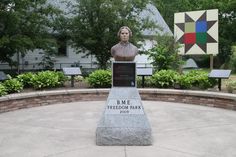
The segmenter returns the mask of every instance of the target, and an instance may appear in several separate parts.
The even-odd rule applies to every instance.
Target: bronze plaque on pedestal
[[[113,62],[112,67],[112,86],[115,87],[136,87],[136,63],[134,62]]]

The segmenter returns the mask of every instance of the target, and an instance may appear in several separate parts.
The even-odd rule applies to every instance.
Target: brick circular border
[[[23,93],[13,94],[5,96],[0,97],[0,113],[12,111],[20,109],[47,105],[59,103],[65,103],[79,101],[87,101],[106,100],[110,89],[74,89],[72,90],[64,90],[46,91],[42,91],[27,93]],[[161,101],[176,102],[183,103],[200,105],[214,107],[222,108],[232,110],[236,110],[236,94],[221,93],[215,92],[196,91],[184,90],[161,89],[138,89],[141,96],[142,100]]]

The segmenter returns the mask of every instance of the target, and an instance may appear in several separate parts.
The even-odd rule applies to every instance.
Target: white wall
[[[53,59],[55,64],[54,65],[54,69],[60,69],[64,67],[72,67],[70,66],[75,64],[73,63],[79,63],[78,65],[82,66],[84,68],[92,68],[97,67],[90,63],[92,63],[96,62],[96,58],[95,57],[90,55],[85,57],[85,53],[81,53],[77,54],[75,50],[75,49],[70,46],[67,46],[67,55],[65,56],[57,56]],[[41,62],[43,55],[44,55],[42,50],[36,49],[36,50],[28,52],[25,56],[24,58],[20,57],[20,62],[21,66],[20,69],[29,70],[34,70],[41,69],[44,67],[37,65]],[[147,55],[137,55],[135,59],[135,60],[138,64],[139,67],[151,66]],[[147,50],[151,48],[155,45],[155,41],[147,40],[147,39],[142,43],[143,47],[139,49],[142,50]],[[10,67],[6,65],[1,65],[0,69],[10,69]],[[12,58],[16,61],[17,61],[17,57],[16,55]]]

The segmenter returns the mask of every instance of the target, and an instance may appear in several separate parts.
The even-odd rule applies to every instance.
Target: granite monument
[[[138,146],[151,145],[152,143],[152,134],[151,127],[144,111],[142,103],[141,98],[136,87],[136,64],[134,61],[135,56],[139,53],[137,47],[130,43],[128,38],[132,36],[131,30],[126,26],[124,26],[119,29],[118,35],[120,38],[120,42],[111,48],[111,53],[115,60],[112,64],[112,87],[110,91],[107,99],[105,108],[102,116],[98,124],[96,131],[96,144],[99,145],[134,145]]]

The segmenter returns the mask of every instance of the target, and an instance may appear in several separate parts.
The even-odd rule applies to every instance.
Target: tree
[[[131,40],[135,45],[139,45],[137,43],[143,39],[141,32],[146,28],[156,27],[147,19],[138,18],[140,13],[146,6],[149,0],[121,0],[117,1],[105,0],[77,0],[77,4],[74,6],[73,11],[75,14],[71,21],[71,32],[72,40],[74,43],[74,47],[88,51],[87,55],[95,55],[99,65],[99,67],[104,69],[107,67],[107,63],[111,56],[110,51],[111,47],[119,41],[117,34],[120,27],[125,25],[131,28],[133,32],[133,36]]]
[[[17,64],[12,60],[12,56],[16,54],[20,55],[24,55],[31,50],[38,48],[44,50],[52,50],[52,47],[56,47],[56,43],[51,33],[53,33],[53,20],[51,19],[55,19],[57,15],[60,15],[61,11],[48,4],[46,0],[38,0],[34,1],[30,0],[1,0],[0,3],[0,62],[7,62],[11,65]]]
[[[220,64],[222,64],[229,61],[230,57],[232,53],[231,49],[232,45],[236,42],[236,31],[234,31],[234,30],[236,26],[236,1],[230,0],[220,0],[222,1],[216,0],[152,0],[153,2],[160,12],[170,28],[173,32],[174,14],[174,13],[181,12],[212,9],[219,9],[219,52],[218,56],[217,56],[220,61]]]
[[[159,70],[178,69],[181,62],[178,56],[178,52],[179,44],[175,42],[175,40],[173,36],[163,35],[162,36],[158,36],[156,40],[159,42],[152,48],[153,49],[148,50],[147,56],[148,55],[152,62],[150,63],[156,68],[154,69]]]

